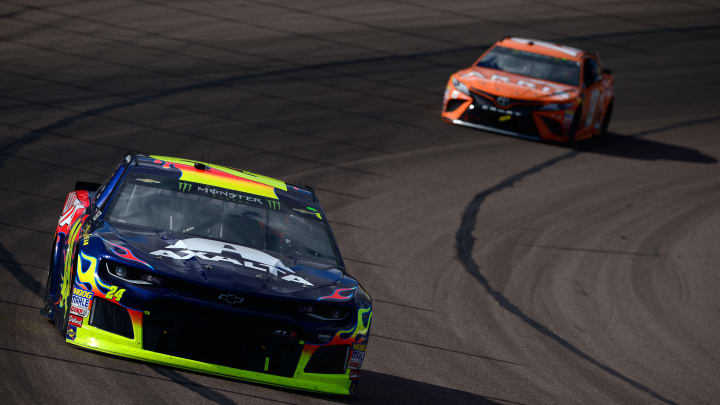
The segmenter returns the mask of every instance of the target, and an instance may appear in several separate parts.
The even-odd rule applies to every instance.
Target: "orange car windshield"
[[[488,68],[524,76],[575,86],[579,85],[579,77],[580,67],[578,62],[522,51],[500,46],[496,46],[486,54],[483,57],[477,64],[478,67]]]

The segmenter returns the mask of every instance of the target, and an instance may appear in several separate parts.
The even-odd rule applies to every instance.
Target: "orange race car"
[[[602,70],[598,55],[566,46],[537,40],[509,37],[505,37],[491,47],[470,67],[452,74],[446,88],[443,101],[442,118],[451,123],[525,138],[549,140],[559,142],[570,142],[606,134],[613,109],[613,79],[611,70]]]

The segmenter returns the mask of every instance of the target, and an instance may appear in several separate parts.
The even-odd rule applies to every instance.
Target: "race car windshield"
[[[578,62],[537,54],[522,51],[499,46],[496,46],[483,57],[477,64],[478,67],[483,67],[544,80],[551,81],[575,86],[579,85],[580,67]]]
[[[273,253],[327,263],[338,264],[326,225],[317,209],[310,206],[303,206],[294,201],[282,201],[194,183],[182,183],[177,180],[131,173],[111,205],[106,215],[108,221],[151,228],[160,232],[168,231],[223,241]]]

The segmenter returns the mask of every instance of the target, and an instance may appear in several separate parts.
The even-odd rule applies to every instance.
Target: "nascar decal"
[[[171,258],[177,260],[188,260],[194,258],[210,261],[231,263],[244,268],[260,272],[269,273],[283,280],[297,283],[307,286],[314,286],[309,281],[296,275],[294,271],[284,265],[277,259],[267,254],[244,246],[218,241],[199,238],[192,238],[179,240],[175,243],[167,246],[163,249],[149,253],[155,256]],[[233,257],[224,256],[225,253],[231,254]]]

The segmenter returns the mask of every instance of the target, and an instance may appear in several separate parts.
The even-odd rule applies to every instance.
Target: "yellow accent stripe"
[[[243,170],[241,171],[227,167],[204,162],[194,160],[164,156],[154,155],[149,155],[150,158],[161,160],[172,163],[178,163],[182,164],[193,165],[196,163],[200,163],[212,168],[222,171],[235,176],[249,180],[254,181],[286,191],[287,191],[287,186],[285,182],[281,180]],[[186,181],[194,181],[189,179]]]

